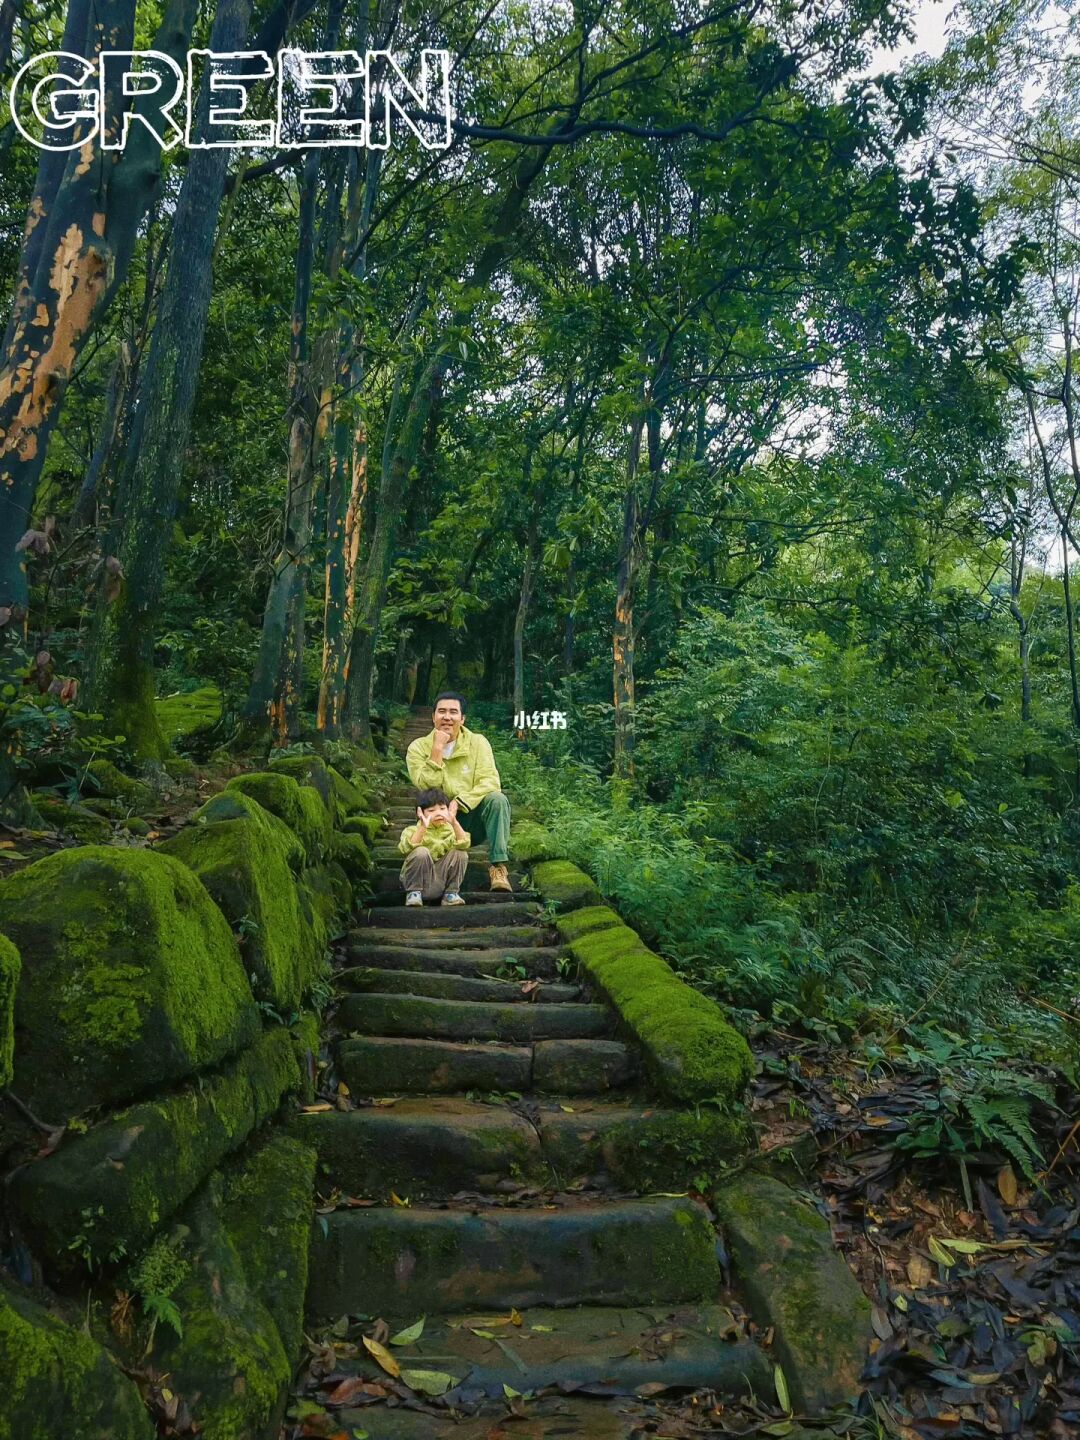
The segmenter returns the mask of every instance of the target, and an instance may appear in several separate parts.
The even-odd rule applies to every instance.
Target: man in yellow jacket
[[[457,817],[473,840],[486,838],[489,849],[489,878],[491,890],[511,891],[507,870],[511,807],[503,792],[489,741],[465,726],[466,700],[460,694],[445,692],[438,694],[433,709],[433,732],[412,742],[407,751],[406,762],[410,777],[419,790],[434,788],[458,802]]]

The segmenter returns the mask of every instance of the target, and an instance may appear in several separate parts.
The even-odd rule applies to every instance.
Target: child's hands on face
[[[439,823],[449,823],[450,816],[447,805],[443,803],[418,812],[423,823],[428,826]]]

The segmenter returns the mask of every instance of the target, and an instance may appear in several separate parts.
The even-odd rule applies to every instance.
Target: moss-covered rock
[[[744,1038],[731,1026],[716,1003],[679,979],[663,959],[648,950],[633,931],[622,925],[593,929],[570,941],[569,949],[585,968],[594,984],[608,998],[642,1049],[648,1069],[659,1088],[670,1097],[689,1104],[711,1099],[731,1103],[740,1099],[753,1073],[752,1056]],[[582,909],[566,919],[591,913]]]
[[[189,1233],[184,1253],[188,1266],[186,1275],[171,1298],[181,1316],[182,1336],[159,1325],[155,1339],[154,1366],[170,1375],[170,1387],[185,1401],[204,1440],[267,1440],[278,1432],[292,1368],[271,1313],[259,1298],[226,1220],[222,1177],[214,1176],[183,1216]]]
[[[149,822],[138,816],[130,816],[120,821],[119,828],[130,834],[140,837],[144,837],[150,834],[152,828]]]
[[[85,1134],[64,1143],[54,1154],[13,1174],[10,1184],[11,1199],[26,1231],[55,1266],[108,1262],[137,1252],[187,1199],[217,1164],[275,1112],[284,1095],[302,1083],[291,1033],[280,1027],[267,1031],[222,1072],[167,1097],[137,1105],[106,1120]]]
[[[553,901],[562,908],[568,910],[602,905],[602,896],[591,878],[577,866],[566,860],[552,860],[533,864],[531,872],[533,885],[537,888],[545,901]]]
[[[268,769],[270,773],[291,776],[300,786],[308,786],[316,790],[332,820],[338,820],[338,803],[333,782],[327,766],[322,759],[314,755],[276,755],[269,758]]]
[[[362,836],[369,844],[373,844],[383,833],[387,828],[386,822],[383,816],[372,814],[354,815],[347,816],[343,823],[342,830],[345,834],[353,834]]]
[[[328,772],[342,818],[364,811],[369,811],[375,808],[373,797],[371,792],[345,776],[341,771],[333,766],[328,766]]]
[[[301,904],[320,956],[324,954],[332,941],[344,933],[352,906],[352,887],[342,868],[336,862],[309,867],[301,877],[300,890]]]
[[[609,929],[615,927],[626,928],[618,914],[612,908],[602,905],[596,905],[579,909],[572,913],[559,917],[556,922],[556,927],[561,938],[565,941],[569,942],[594,931]]]
[[[251,1041],[259,1029],[259,1017],[230,927],[200,881],[178,860],[151,850],[90,846],[56,852],[0,882],[0,926],[20,951],[23,967],[16,1002],[16,1058],[21,1094],[44,1119],[57,1122],[97,1104],[117,1104],[217,1063]]]
[[[21,960],[17,948],[4,936],[0,934],[0,1090],[10,1084],[14,1073],[14,1017],[17,988],[21,970]]]
[[[153,810],[158,804],[157,794],[151,786],[125,775],[111,762],[103,758],[96,758],[87,765],[80,789],[88,796],[114,800],[133,810]]]
[[[354,885],[362,881],[371,870],[371,858],[367,843],[362,835],[347,833],[334,833],[330,853],[331,859],[337,863]]]
[[[306,852],[299,838],[289,826],[247,794],[239,790],[227,788],[214,795],[192,815],[192,823],[199,825],[232,820],[248,820],[267,836],[271,844],[284,849],[291,869],[298,872],[306,863]]]
[[[317,1158],[315,1150],[286,1135],[274,1135],[251,1154],[245,1154],[226,1169],[223,1220],[233,1240],[250,1285],[271,1314],[290,1364],[299,1358],[303,1335],[303,1321]]]
[[[109,820],[86,804],[73,804],[57,796],[39,794],[35,796],[34,803],[45,825],[72,837],[81,843],[96,843],[108,840],[111,830]]]
[[[329,811],[319,793],[309,785],[301,785],[289,775],[281,773],[255,772],[232,778],[226,787],[226,791],[236,791],[249,796],[285,823],[300,839],[310,863],[317,863],[327,853],[333,828]]]
[[[559,858],[559,850],[555,841],[548,831],[534,821],[527,819],[519,819],[512,822],[510,834],[510,853],[518,863],[527,864],[536,861]]]
[[[183,862],[197,875],[238,935],[244,965],[257,998],[288,1014],[296,1009],[314,977],[321,954],[305,921],[297,879],[290,866],[288,847],[274,829],[245,818],[191,824],[157,848]],[[275,820],[276,831],[288,833],[285,826]]]
[[[222,695],[216,686],[207,685],[194,690],[155,699],[155,712],[161,733],[170,745],[181,744],[210,730],[219,723],[222,713]]]
[[[795,1409],[812,1413],[855,1398],[872,1335],[870,1304],[832,1241],[828,1222],[788,1187],[771,1176],[749,1173],[716,1191],[712,1201],[729,1241],[737,1278],[760,1326],[774,1328],[773,1349],[784,1372]]]
[[[306,1011],[290,1026],[300,1075],[300,1099],[305,1104],[312,1104],[315,1099],[317,1076],[317,1065],[321,1044],[321,1021],[319,1015],[312,1011]]]
[[[0,1283],[0,1440],[111,1440],[152,1440],[156,1432],[134,1383],[121,1372],[104,1349],[80,1329],[68,1324],[13,1288]]]

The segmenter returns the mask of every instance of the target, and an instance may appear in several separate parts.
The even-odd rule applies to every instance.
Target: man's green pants
[[[474,842],[486,838],[489,849],[489,864],[506,864],[509,858],[510,804],[503,792],[493,792],[484,796],[468,814],[459,815],[459,820]]]

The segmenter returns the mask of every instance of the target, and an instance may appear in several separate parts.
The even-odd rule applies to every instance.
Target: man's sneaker
[[[491,891],[512,891],[512,886],[509,879],[506,864],[489,864],[489,881]]]
[[[441,905],[464,905],[466,902],[458,892],[448,891],[442,896]]]
[[[405,904],[410,907],[423,905],[423,897],[421,891],[413,891],[407,893]]]

